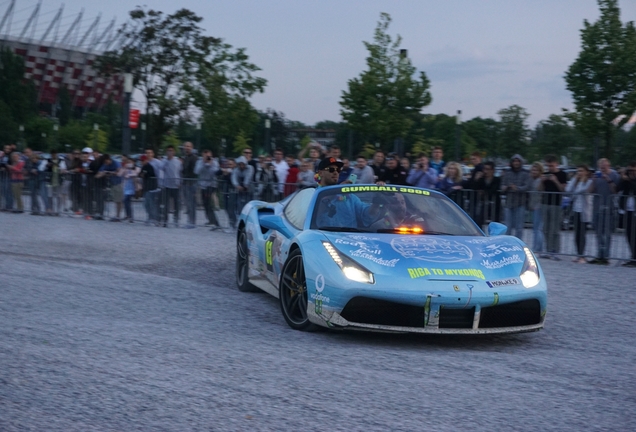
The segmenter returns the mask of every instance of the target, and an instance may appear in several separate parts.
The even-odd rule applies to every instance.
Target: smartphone
[[[357,180],[357,175],[352,173],[349,177],[348,180],[353,184],[355,184]]]
[[[595,175],[596,178],[600,178],[602,177],[602,173],[600,172],[596,172]]]

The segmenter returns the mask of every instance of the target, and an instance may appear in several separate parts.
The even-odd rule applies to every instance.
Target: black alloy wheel
[[[318,327],[314,324],[310,322],[307,316],[308,296],[303,259],[300,250],[296,249],[290,255],[283,268],[279,292],[279,297],[282,313],[288,325],[295,330],[310,331],[315,331]]]
[[[256,291],[256,287],[250,283],[248,278],[249,272],[249,257],[247,241],[247,237],[244,227],[239,233],[237,243],[236,270],[236,279],[238,290],[242,292],[252,292]]]

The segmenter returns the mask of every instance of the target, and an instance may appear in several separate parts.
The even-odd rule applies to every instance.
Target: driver
[[[357,228],[359,223],[366,227],[374,223],[380,216],[381,203],[365,204],[355,194],[349,193],[345,194],[336,194],[323,198],[322,197],[320,211],[317,216],[316,221],[318,229],[322,227]],[[319,187],[330,186],[338,184],[339,174],[343,166],[342,162],[332,157],[328,157],[323,159],[318,166],[317,170],[319,177]]]
[[[404,195],[400,193],[396,193],[390,197],[386,207],[388,210],[385,215],[372,226],[373,229],[390,229],[402,226],[418,226],[423,228],[424,219],[420,216],[408,212],[407,205]]]

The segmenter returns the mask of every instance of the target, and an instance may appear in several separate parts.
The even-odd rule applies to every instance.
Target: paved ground
[[[547,327],[543,332],[502,337],[424,337],[322,332],[307,335],[287,328],[275,300],[264,294],[241,294],[233,285],[234,248],[232,235],[204,230],[162,229],[65,218],[38,218],[0,213],[0,430],[71,431],[108,430],[347,430],[636,430],[636,313],[636,269],[579,265],[564,261],[543,263],[550,285]]]

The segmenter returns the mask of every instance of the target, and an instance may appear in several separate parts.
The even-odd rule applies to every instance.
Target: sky
[[[169,14],[180,8],[190,9],[204,19],[201,25],[209,35],[222,38],[235,47],[245,47],[251,60],[262,69],[259,75],[269,80],[265,92],[254,96],[251,101],[257,109],[272,108],[285,114],[287,118],[312,125],[321,120],[341,120],[339,100],[349,81],[365,70],[367,52],[362,41],[371,41],[381,12],[389,13],[393,19],[388,33],[402,36],[402,45],[415,67],[426,73],[431,82],[432,103],[423,109],[424,113],[453,115],[461,109],[463,121],[476,117],[498,118],[497,111],[516,104],[530,112],[530,126],[565,108],[572,108],[571,94],[567,91],[563,76],[580,51],[580,32],[585,19],[592,22],[599,18],[597,0],[238,0],[149,0],[137,3],[123,0],[100,2],[81,0],[65,0],[63,25],[69,25],[81,10],[85,8],[82,26],[87,28],[98,13],[102,14],[101,28],[114,17],[118,26],[126,20],[131,9],[140,4]],[[13,28],[19,28],[37,4],[37,0],[17,0]],[[43,28],[61,4],[61,0],[43,0],[38,28]],[[636,0],[619,0],[622,22],[636,21]],[[10,1],[0,0],[0,18],[4,15]]]

